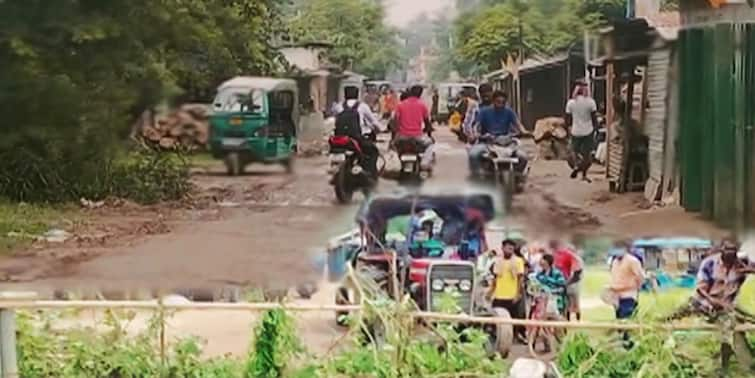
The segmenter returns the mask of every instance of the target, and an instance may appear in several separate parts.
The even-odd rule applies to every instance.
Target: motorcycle
[[[525,167],[524,171],[520,173],[516,172],[516,167],[519,163],[519,159],[516,154],[521,146],[520,140],[515,138],[501,138],[505,140],[500,140],[494,136],[484,135],[479,140],[486,145],[486,150],[482,155],[482,168],[486,177],[501,185],[503,192],[504,206],[506,210],[510,210],[512,205],[513,197],[514,193],[521,193],[524,189],[529,166]]]
[[[432,171],[428,169],[423,169],[421,162],[426,149],[422,144],[415,140],[406,139],[408,140],[397,139],[394,143],[394,148],[398,155],[401,167],[399,181],[405,181],[422,182],[431,176]]]
[[[332,176],[330,183],[334,186],[335,195],[340,204],[345,204],[351,202],[354,192],[361,190],[366,197],[370,192],[376,183],[376,179],[369,174],[369,171],[362,166],[362,153],[358,143],[348,136],[332,136],[329,140],[329,172]],[[364,136],[371,140],[375,140],[376,136],[372,133]]]

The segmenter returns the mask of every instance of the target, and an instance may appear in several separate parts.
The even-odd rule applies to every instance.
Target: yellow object
[[[494,295],[494,299],[505,300],[511,300],[516,298],[519,294],[519,286],[517,278],[525,273],[525,267],[524,260],[516,256],[513,256],[509,259],[500,259],[496,264],[495,271],[496,275]]]
[[[449,121],[449,128],[452,130],[459,130],[461,127],[462,118],[460,113],[459,112],[455,112],[450,116]]]

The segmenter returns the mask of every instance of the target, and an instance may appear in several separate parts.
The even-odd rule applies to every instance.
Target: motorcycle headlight
[[[444,283],[442,280],[438,279],[432,281],[432,289],[435,291],[442,291],[444,287]]]
[[[469,280],[462,280],[459,284],[459,289],[462,291],[467,292],[472,290],[472,282]]]

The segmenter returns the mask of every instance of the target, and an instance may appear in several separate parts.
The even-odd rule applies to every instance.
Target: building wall
[[[682,205],[689,210],[698,211],[722,224],[732,226],[755,225],[755,162],[753,126],[755,122],[755,23],[740,23],[718,22],[688,27],[680,35],[680,152],[682,188]]]
[[[303,47],[291,47],[287,48],[282,48],[280,52],[290,64],[297,67],[302,70],[318,70],[320,67],[319,55],[321,50],[319,49]]]
[[[566,64],[530,73],[522,76],[521,94],[522,108],[521,120],[526,129],[533,130],[537,120],[547,117],[557,116],[563,116],[566,102]]]

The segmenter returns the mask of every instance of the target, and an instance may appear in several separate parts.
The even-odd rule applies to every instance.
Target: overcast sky
[[[424,12],[431,14],[447,7],[453,4],[453,0],[388,0],[388,21],[391,25],[401,27],[406,26],[407,23],[417,16]]]

